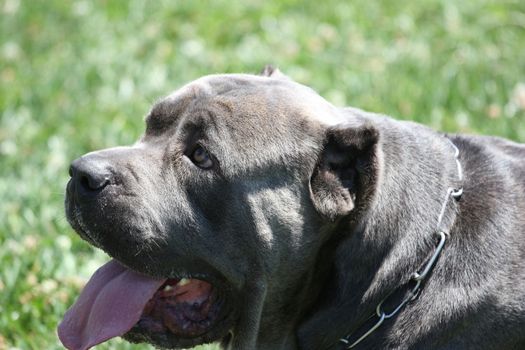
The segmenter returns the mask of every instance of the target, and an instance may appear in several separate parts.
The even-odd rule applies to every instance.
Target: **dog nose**
[[[88,156],[84,156],[73,161],[69,169],[69,173],[75,185],[75,191],[80,195],[92,195],[97,193],[113,182],[113,176],[109,164],[105,161],[96,157],[92,157]]]

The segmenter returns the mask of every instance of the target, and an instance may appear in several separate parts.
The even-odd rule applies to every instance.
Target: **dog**
[[[137,144],[89,153],[72,162],[65,204],[68,222],[83,239],[108,253],[113,259],[94,274],[57,329],[60,339],[68,349],[86,349],[119,335],[132,342],[147,342],[161,348],[184,348],[217,341],[224,349],[525,349],[525,145],[494,137],[443,134],[412,122],[400,121],[354,108],[336,108],[311,89],[296,82],[272,67],[266,67],[260,75],[236,74],[206,76],[184,86],[154,105],[146,118],[146,131]]]

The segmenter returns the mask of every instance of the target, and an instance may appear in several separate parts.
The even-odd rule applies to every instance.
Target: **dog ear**
[[[364,197],[373,187],[377,173],[376,151],[379,135],[377,129],[370,125],[364,125],[357,127],[335,127],[327,129],[323,150],[310,180],[310,196],[316,210],[325,218],[333,222],[337,219],[351,213],[356,206],[356,198]]]
[[[284,74],[277,68],[270,64],[267,64],[261,71],[259,75],[266,77],[269,77],[284,80],[293,80]]]

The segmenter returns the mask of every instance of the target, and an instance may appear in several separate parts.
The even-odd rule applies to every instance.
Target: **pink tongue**
[[[86,350],[111,338],[125,334],[139,321],[146,303],[151,299],[156,291],[167,280],[163,279],[154,279],[137,273],[124,267],[113,259],[95,272],[81,293],[77,301],[66,313],[58,328],[58,336],[65,347],[71,350]]]

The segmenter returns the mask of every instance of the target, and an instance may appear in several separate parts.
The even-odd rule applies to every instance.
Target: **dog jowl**
[[[435,244],[435,223],[450,185],[464,188],[464,198],[451,204],[443,216],[450,237],[417,299],[355,348],[519,348],[525,341],[520,331],[525,325],[524,261],[525,147],[501,139],[443,135],[416,124],[398,121],[351,108],[336,108],[308,88],[295,82],[271,67],[259,75],[211,75],[190,83],[155,104],[147,116],[145,134],[132,146],[107,149],[83,155],[71,164],[65,209],[70,224],[81,237],[114,258],[94,274],[73,306],[68,311],[58,329],[59,338],[68,349],[86,349],[119,335],[132,342],[147,342],[162,348],[186,348],[214,341],[229,349],[338,349],[344,337],[363,323],[390,292],[409,280],[412,272],[422,266]],[[454,148],[459,149],[463,173],[459,185]],[[506,335],[486,331],[499,328],[499,322],[505,322]],[[494,154],[507,154],[506,158],[495,163]]]

